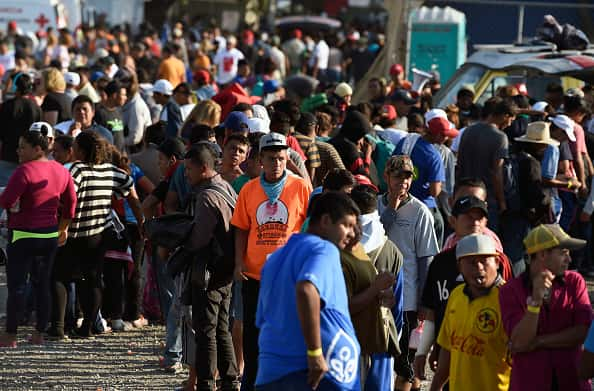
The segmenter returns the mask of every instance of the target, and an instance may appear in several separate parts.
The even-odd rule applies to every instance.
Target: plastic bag
[[[421,321],[418,326],[411,333],[409,339],[409,348],[415,350],[417,349],[420,343],[421,337],[423,331],[424,321]]]

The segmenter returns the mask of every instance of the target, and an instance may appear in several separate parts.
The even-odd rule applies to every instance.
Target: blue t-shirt
[[[594,324],[593,322],[589,329],[587,337],[584,343],[584,350],[585,350],[591,353],[594,353]]]
[[[262,270],[256,324],[260,328],[258,370],[256,385],[263,385],[277,380],[291,373],[307,370],[306,347],[297,311],[295,289],[297,282],[308,281],[315,285],[320,295],[321,300],[320,327],[323,353],[330,371],[324,376],[327,380],[336,385],[338,390],[360,390],[358,372],[360,349],[349,314],[347,293],[337,247],[315,235],[307,234],[293,234],[285,246],[270,255]]]
[[[134,181],[134,185],[137,186],[138,182],[141,178],[145,176],[144,172],[134,163],[130,163],[131,174],[130,175]],[[137,224],[137,221],[131,209],[127,200],[124,200],[124,206],[125,216],[126,222]]]
[[[435,182],[445,182],[445,172],[444,165],[439,152],[433,145],[420,137],[412,150],[410,157],[413,163],[416,177],[411,186],[410,193],[425,204],[428,208],[433,208],[437,207],[436,202],[434,197],[430,195],[430,183]],[[402,154],[402,150],[405,138],[396,145],[393,155],[397,155]]]
[[[556,146],[548,145],[544,152],[543,157],[541,163],[541,174],[543,178],[550,179],[554,179],[557,175],[559,159],[560,155],[559,148]]]

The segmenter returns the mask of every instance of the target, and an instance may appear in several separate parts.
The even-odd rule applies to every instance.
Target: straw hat
[[[546,144],[555,146],[559,146],[561,144],[556,140],[552,139],[550,135],[550,124],[546,122],[542,121],[531,122],[527,127],[526,134],[520,137],[516,137],[515,140],[521,142],[527,142],[541,144]]]

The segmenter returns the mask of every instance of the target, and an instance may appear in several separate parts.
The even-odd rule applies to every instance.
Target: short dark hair
[[[459,99],[464,96],[474,97],[475,95],[475,93],[471,90],[467,88],[462,88],[460,89],[459,89],[456,95],[457,99]]]
[[[72,110],[74,110],[75,106],[79,104],[82,104],[87,103],[91,106],[94,111],[95,109],[94,102],[86,95],[78,95],[77,97],[73,99],[71,107]]]
[[[463,187],[477,187],[482,189],[486,194],[487,190],[485,183],[479,178],[465,177],[467,178],[462,178],[456,181],[453,194],[455,196],[456,193]]]
[[[160,121],[151,125],[146,128],[144,137],[146,143],[151,143],[156,145],[160,145],[164,141],[166,137],[166,126],[164,122]]]
[[[211,137],[215,136],[215,131],[209,126],[205,124],[197,124],[192,127],[190,131],[190,136],[189,138],[190,144],[194,144],[200,141],[208,141]]]
[[[291,126],[290,120],[289,116],[285,113],[280,111],[275,111],[272,115],[270,125],[271,123],[271,131],[287,136],[290,130]]]
[[[73,147],[74,142],[74,138],[72,136],[66,135],[59,135],[55,138],[54,142],[55,144],[59,144],[63,149],[67,150]]]
[[[240,145],[241,144],[245,145],[249,147],[250,143],[247,137],[246,138],[243,134],[235,133],[227,137],[224,147],[225,146],[230,142],[233,141],[238,141]]]
[[[243,103],[238,103],[235,105],[233,107],[231,111],[237,111],[244,112],[250,110],[250,111],[253,110],[252,105],[248,103],[242,102]]]
[[[585,99],[578,96],[564,96],[564,109],[566,113],[589,113],[590,111],[586,102]]]
[[[423,116],[418,113],[412,112],[407,115],[407,119],[408,127],[409,129],[420,128],[424,127],[425,123]]]
[[[323,181],[323,189],[326,191],[340,191],[343,187],[348,186],[354,187],[357,183],[356,179],[351,172],[345,169],[341,169],[335,168],[328,172]]]
[[[187,160],[198,166],[205,166],[213,170],[215,169],[217,160],[218,158],[217,153],[212,146],[208,145],[210,143],[197,143],[199,144],[194,144],[186,154],[184,159]]]
[[[30,75],[25,73],[19,72],[13,76],[14,90],[24,95],[28,94],[32,92],[34,87],[33,81]]]
[[[272,104],[275,112],[281,112],[287,115],[289,119],[290,126],[295,126],[301,115],[301,112],[299,106],[295,101],[288,99],[284,99],[277,101]]]
[[[356,185],[353,189],[350,195],[353,200],[360,210],[361,214],[366,214],[374,212],[377,208],[377,194],[370,186],[366,185]]]
[[[492,97],[486,101],[483,110],[483,119],[491,115],[495,116],[498,115],[515,115],[517,110],[516,104],[509,100],[498,97]]]
[[[109,96],[116,93],[119,93],[122,88],[125,88],[119,80],[112,80],[103,89],[105,93]]]
[[[318,196],[313,204],[310,219],[310,226],[319,223],[323,215],[329,215],[332,222],[336,222],[346,216],[351,215],[360,216],[360,211],[355,203],[347,194],[339,192],[327,192]]]

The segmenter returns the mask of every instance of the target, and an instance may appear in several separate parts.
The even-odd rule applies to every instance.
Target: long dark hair
[[[83,156],[81,160],[85,163],[92,164],[101,164],[108,161],[109,155],[107,145],[107,141],[93,131],[84,131],[77,136],[75,142],[79,150],[82,152]]]

